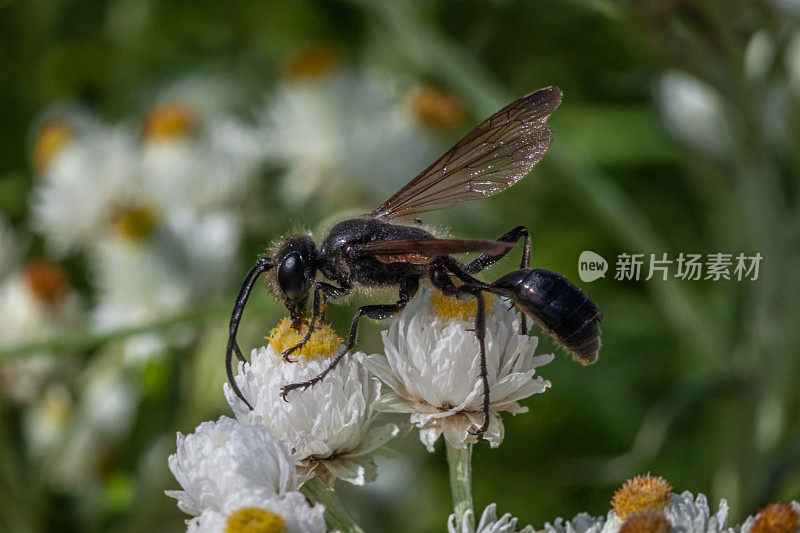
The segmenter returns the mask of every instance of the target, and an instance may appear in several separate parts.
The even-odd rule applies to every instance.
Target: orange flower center
[[[285,522],[281,516],[266,510],[254,507],[246,507],[238,510],[232,513],[229,517],[226,524],[225,533],[282,533],[285,529]]]
[[[57,303],[63,297],[67,290],[69,285],[68,279],[65,271],[58,263],[47,260],[34,260],[27,263],[24,268],[24,275],[30,290],[41,302],[51,306]]]
[[[619,489],[614,494],[611,504],[618,517],[623,520],[633,513],[646,509],[664,509],[671,500],[672,486],[662,477],[646,475],[647,476],[638,476],[628,481]]]
[[[43,125],[37,132],[33,146],[32,155],[32,161],[34,168],[37,172],[43,172],[52,162],[64,149],[73,138],[73,130],[71,125],[65,120],[56,120]]]
[[[460,101],[453,95],[439,88],[431,86],[420,86],[411,90],[407,98],[409,107],[416,120],[421,124],[433,130],[446,131],[451,129],[464,121],[466,117],[464,108]]]
[[[141,129],[143,138],[156,141],[182,138],[190,135],[196,130],[199,120],[198,114],[189,104],[178,102],[172,102],[159,105],[152,109],[143,119]]]
[[[798,513],[790,503],[772,503],[759,512],[751,533],[793,533],[797,532],[800,521],[800,517]]]

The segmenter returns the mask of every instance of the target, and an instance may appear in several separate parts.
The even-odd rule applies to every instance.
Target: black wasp
[[[544,123],[561,102],[562,92],[556,87],[547,87],[520,98],[486,119],[429,167],[371,213],[335,224],[318,249],[309,234],[294,235],[274,246],[268,257],[260,257],[248,274],[239,293],[231,318],[225,363],[231,387],[242,401],[251,406],[236,384],[231,365],[233,353],[241,361],[246,361],[235,339],[246,301],[259,275],[267,273],[271,292],[284,302],[297,329],[306,321],[310,328],[302,341],[282,354],[285,361],[309,339],[318,321],[322,319],[327,300],[338,300],[360,287],[398,287],[399,297],[395,303],[359,307],[354,316],[346,346],[322,373],[307,381],[283,386],[282,397],[297,388],[305,389],[322,380],[355,345],[361,316],[382,320],[400,312],[415,294],[423,279],[448,296],[477,299],[477,311],[474,330],[480,347],[484,422],[474,433],[484,433],[488,426],[489,390],[485,354],[485,312],[484,291],[508,298],[522,311],[521,334],[527,334],[525,315],[529,316],[578,359],[588,365],[596,360],[600,345],[598,323],[603,317],[594,303],[582,291],[561,275],[544,269],[529,269],[531,240],[527,227],[517,226],[494,241],[441,239],[413,216],[462,202],[491,196],[519,182],[541,159],[552,141],[552,133]],[[521,267],[489,284],[473,276],[503,257],[520,239],[524,240]],[[478,251],[481,255],[466,265],[451,255]],[[305,317],[309,293],[313,294],[311,320]]]

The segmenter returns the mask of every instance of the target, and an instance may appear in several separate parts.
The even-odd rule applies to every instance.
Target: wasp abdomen
[[[549,333],[574,356],[587,365],[596,361],[600,345],[600,334],[598,322],[603,318],[597,307],[581,290],[560,274],[542,269],[520,269],[500,278],[489,286],[493,292],[512,299],[518,307]]]

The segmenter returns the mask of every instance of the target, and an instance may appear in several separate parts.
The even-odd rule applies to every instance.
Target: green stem
[[[472,445],[467,443],[464,449],[455,448],[446,442],[447,458],[449,467],[450,481],[453,503],[454,512],[457,525],[460,529],[462,519],[466,510],[473,510],[473,505],[471,485],[471,459]]]
[[[308,498],[314,502],[323,504],[325,507],[325,520],[328,527],[332,530],[338,530],[344,533],[364,533],[364,531],[355,521],[348,511],[344,508],[333,490],[328,490],[321,481],[316,477],[314,477],[303,484],[300,491]]]

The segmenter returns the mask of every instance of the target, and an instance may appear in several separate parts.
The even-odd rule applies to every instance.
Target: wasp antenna
[[[236,338],[243,311],[253,287],[259,276],[273,266],[272,260],[268,257],[260,257],[256,262],[247,275],[237,297],[230,321],[228,342],[226,352],[226,369],[229,382],[234,393],[252,410],[252,406],[247,400],[238,386],[234,378],[232,364],[232,355],[235,350],[238,359],[243,360]]]

